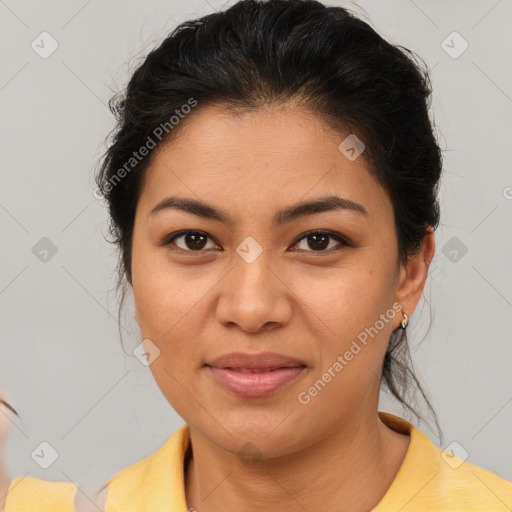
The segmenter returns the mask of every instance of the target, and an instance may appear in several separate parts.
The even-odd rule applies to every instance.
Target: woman
[[[180,25],[136,70],[124,95],[111,104],[119,124],[96,179],[108,204],[113,238],[119,250],[120,288],[133,288],[136,319],[141,331],[145,356],[161,392],[186,422],[158,451],[111,476],[96,499],[105,512],[215,511],[222,510],[338,511],[498,510],[511,506],[512,483],[439,449],[408,421],[377,410],[381,382],[406,408],[415,409],[404,399],[415,379],[408,356],[406,333],[408,321],[420,300],[435,250],[434,231],[439,223],[438,188],[443,162],[428,113],[430,90],[428,74],[405,49],[388,44],[371,27],[342,8],[305,0],[272,0],[265,2],[241,1],[225,11]],[[46,492],[69,511],[77,489],[35,491],[38,479],[14,479],[5,510],[29,510],[28,501]]]

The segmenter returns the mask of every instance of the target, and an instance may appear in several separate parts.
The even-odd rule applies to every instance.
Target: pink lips
[[[246,397],[263,397],[271,394],[297,379],[300,374],[305,370],[306,365],[297,359],[274,353],[266,353],[253,355],[240,353],[232,353],[212,360],[206,366],[212,376],[224,387],[238,395]]]

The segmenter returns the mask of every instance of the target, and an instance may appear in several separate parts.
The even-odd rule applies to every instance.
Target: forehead
[[[385,214],[391,207],[388,196],[368,169],[364,158],[349,159],[338,147],[350,134],[336,131],[319,116],[299,108],[277,107],[234,114],[213,106],[198,108],[186,117],[173,138],[163,144],[154,152],[139,200],[140,208],[148,210],[168,195],[209,199],[224,209],[232,209],[240,212],[249,208],[277,210],[295,202],[333,194],[364,204],[370,213],[377,216]]]

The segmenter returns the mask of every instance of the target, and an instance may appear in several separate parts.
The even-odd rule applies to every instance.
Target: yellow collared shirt
[[[379,412],[380,419],[393,430],[410,435],[409,447],[401,467],[392,484],[381,501],[371,512],[504,512],[512,510],[512,483],[487,470],[446,454],[410,423],[389,413]],[[184,425],[174,432],[157,451],[114,474],[104,485],[108,490],[105,512],[187,512],[184,484],[184,458],[190,442],[188,426]],[[75,512],[74,500],[77,489],[75,483],[61,482],[51,482],[31,477],[20,477],[13,480],[9,488],[5,512]]]

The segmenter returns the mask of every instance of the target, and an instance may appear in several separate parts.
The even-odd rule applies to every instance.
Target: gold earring
[[[407,327],[409,318],[406,314],[407,313],[403,312],[403,317],[404,317],[402,321],[401,322],[401,328],[404,329]]]

